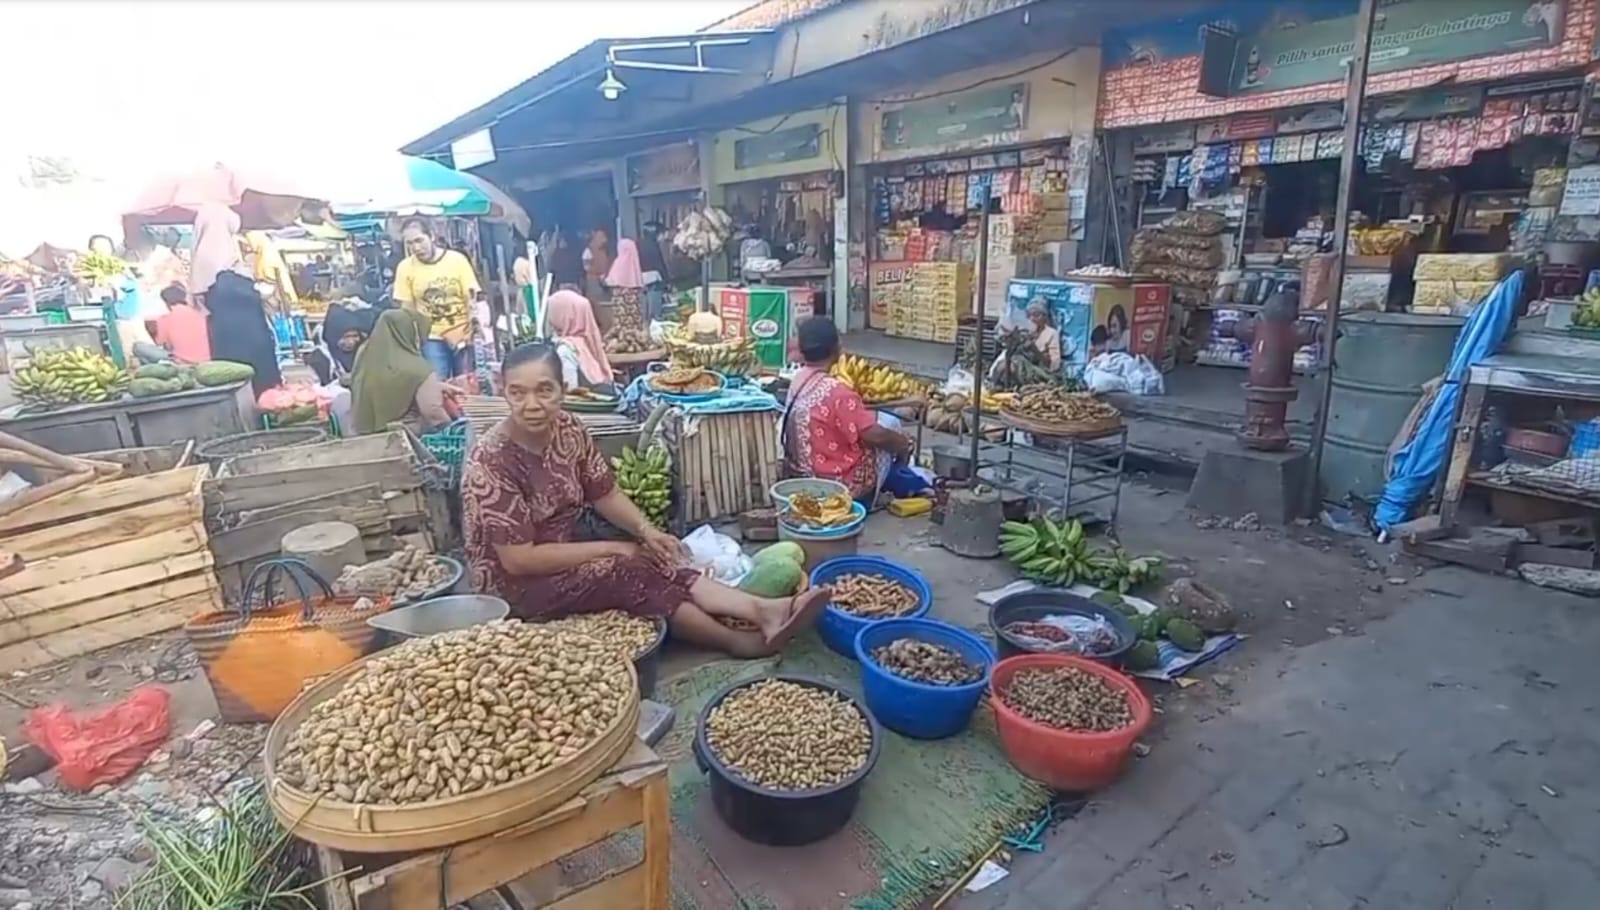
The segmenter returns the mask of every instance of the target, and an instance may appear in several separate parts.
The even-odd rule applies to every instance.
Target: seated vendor
[[[384,311],[377,321],[371,337],[356,350],[351,383],[351,407],[355,434],[382,432],[391,422],[409,422],[417,432],[432,432],[447,425],[453,420],[447,401],[450,391],[421,353],[423,341],[428,338],[429,322],[427,317],[414,310],[393,309]]]
[[[582,423],[561,408],[565,392],[560,357],[549,343],[529,343],[513,349],[502,364],[502,385],[510,416],[486,432],[468,454],[461,484],[466,553],[473,590],[505,598],[515,616],[531,619],[620,608],[636,615],[665,617],[675,638],[745,658],[771,655],[816,619],[832,594],[825,585],[792,598],[760,598],[719,583],[685,567],[679,540],[649,524],[635,504],[618,488],[611,468]],[[577,542],[575,532],[585,505],[635,540]],[[736,618],[754,626],[754,631],[731,630],[715,617]]]
[[[615,391],[612,369],[606,354],[603,335],[598,326],[589,300],[574,290],[560,290],[550,295],[546,304],[549,331],[562,365],[562,378],[566,391],[585,388],[612,395]]]
[[[782,430],[786,470],[790,476],[823,478],[844,483],[857,500],[870,507],[895,461],[910,457],[913,440],[898,431],[899,419],[888,413],[873,414],[856,391],[828,373],[843,351],[836,327],[825,317],[812,317],[800,322],[797,332],[799,351],[806,365],[792,378]]]

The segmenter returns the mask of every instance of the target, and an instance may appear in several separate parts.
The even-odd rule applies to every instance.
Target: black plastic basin
[[[1116,609],[1104,606],[1082,596],[1065,591],[1040,589],[1010,594],[991,605],[988,618],[990,629],[996,640],[998,656],[1002,659],[1020,654],[1043,653],[1030,648],[1003,632],[1005,626],[1018,621],[1039,621],[1048,616],[1067,614],[1103,617],[1112,625],[1120,639],[1119,645],[1112,651],[1081,656],[1115,667],[1121,667],[1125,655],[1135,643],[1137,638],[1129,619]]]
[[[862,701],[835,685],[807,677],[778,675],[741,680],[723,688],[706,703],[697,720],[693,747],[697,764],[708,776],[714,810],[731,829],[749,841],[774,846],[798,846],[818,841],[842,829],[849,821],[859,801],[860,788],[875,765],[881,745],[882,730]],[[803,791],[773,790],[750,783],[723,764],[712,752],[706,738],[706,724],[711,712],[733,691],[771,678],[833,692],[848,699],[866,720],[872,737],[868,755],[862,767],[845,780],[830,787]]]

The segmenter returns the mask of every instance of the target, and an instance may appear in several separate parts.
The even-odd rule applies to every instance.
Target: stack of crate
[[[969,264],[950,262],[917,263],[913,272],[912,287],[916,315],[911,336],[940,343],[955,343],[958,319],[968,310],[972,296],[972,268]]]

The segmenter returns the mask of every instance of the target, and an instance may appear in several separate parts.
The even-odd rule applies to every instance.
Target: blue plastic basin
[[[856,555],[833,557],[816,566],[810,574],[811,587],[827,584],[839,576],[851,574],[867,574],[883,576],[911,587],[918,595],[918,604],[912,612],[903,616],[875,620],[859,618],[829,603],[817,623],[818,633],[829,647],[844,657],[855,659],[855,638],[862,629],[894,619],[917,618],[925,615],[931,608],[933,598],[931,588],[921,574],[915,570],[881,557]]]
[[[957,734],[968,726],[973,712],[986,691],[990,670],[996,661],[995,653],[988,643],[970,632],[936,620],[918,618],[885,620],[867,625],[858,633],[854,649],[861,668],[862,692],[868,708],[882,725],[905,736],[922,739],[939,739]],[[984,673],[977,681],[962,685],[940,685],[917,682],[888,672],[871,657],[873,650],[904,637],[950,648],[969,662],[982,668]]]

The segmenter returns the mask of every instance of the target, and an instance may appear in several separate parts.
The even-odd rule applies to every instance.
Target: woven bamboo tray
[[[632,663],[628,663],[632,694],[627,707],[603,734],[570,759],[524,778],[460,796],[402,805],[357,804],[308,793],[279,779],[274,765],[292,733],[315,706],[335,695],[371,657],[351,664],[300,694],[273,723],[264,746],[264,771],[269,805],[280,823],[294,835],[323,846],[353,852],[382,853],[439,848],[493,834],[539,816],[561,805],[614,765],[635,741],[639,710],[638,683]]]
[[[1094,439],[1110,435],[1123,429],[1123,420],[1121,415],[1097,421],[1058,422],[1041,420],[1016,413],[1008,409],[1001,409],[1000,418],[1009,425],[1036,435],[1082,439]]]

